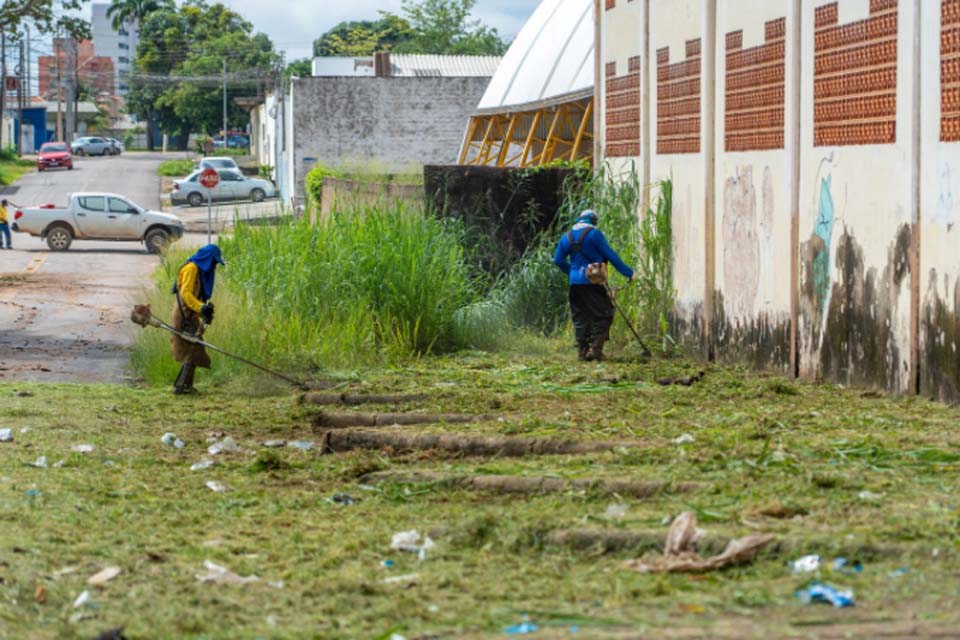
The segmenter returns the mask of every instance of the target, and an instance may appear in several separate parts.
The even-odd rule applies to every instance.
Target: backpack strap
[[[571,251],[574,253],[580,253],[584,242],[587,236],[595,227],[586,227],[577,239],[573,230],[569,231],[568,236],[568,241],[571,247]]]

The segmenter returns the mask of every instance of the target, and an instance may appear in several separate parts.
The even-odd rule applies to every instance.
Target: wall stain
[[[790,370],[790,314],[775,315],[764,312],[748,316],[749,320],[728,317],[725,310],[724,292],[715,290],[713,297],[713,306],[714,312],[711,328],[718,361],[728,363],[747,364],[759,369],[771,368],[784,372]]]
[[[823,335],[819,337],[821,322],[813,322],[814,345],[819,345],[819,376],[844,383],[877,386],[896,392],[907,390],[908,365],[902,356],[897,339],[898,329],[894,324],[902,292],[909,301],[910,250],[912,239],[911,225],[900,225],[895,239],[888,250],[888,259],[881,275],[876,267],[865,268],[864,252],[854,237],[846,231],[838,238],[836,254],[837,281],[832,284]],[[813,272],[814,286],[807,284],[800,290],[820,296],[816,286],[816,273],[812,265],[808,265],[807,273]],[[811,256],[809,251],[804,253],[805,259]]]
[[[727,179],[724,194],[724,208],[722,222],[723,291],[725,292],[730,314],[737,319],[755,316],[760,277],[760,246],[758,235],[757,199],[753,179],[753,168],[749,165],[738,169],[737,175]]]
[[[943,402],[960,403],[960,339],[960,279],[953,286],[952,300],[944,300],[937,294],[937,271],[931,268],[929,275],[929,285],[923,306],[921,350],[921,394]],[[944,274],[944,293],[949,296],[949,278]]]

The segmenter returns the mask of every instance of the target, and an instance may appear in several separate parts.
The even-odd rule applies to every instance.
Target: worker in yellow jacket
[[[210,301],[213,293],[217,265],[225,265],[220,248],[213,244],[200,248],[179,270],[173,292],[176,296],[172,325],[177,331],[201,337],[204,328],[214,321],[214,304]],[[173,357],[182,366],[174,384],[174,394],[191,393],[195,391],[193,386],[196,367],[210,368],[211,360],[203,346],[173,335],[172,340]]]

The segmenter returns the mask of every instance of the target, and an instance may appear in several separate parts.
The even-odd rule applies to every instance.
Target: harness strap
[[[577,239],[573,230],[570,230],[568,234],[568,239],[573,253],[581,253],[583,243],[587,236],[595,227],[586,227]]]

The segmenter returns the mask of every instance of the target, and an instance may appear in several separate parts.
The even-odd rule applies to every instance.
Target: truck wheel
[[[265,198],[265,194],[264,190],[259,188],[254,188],[250,193],[250,199],[254,202],[262,202]]]
[[[198,207],[202,205],[204,201],[203,195],[198,192],[193,192],[189,194],[187,199],[189,204],[194,207]]]
[[[149,253],[158,254],[162,252],[169,242],[169,235],[165,230],[157,228],[148,232],[144,238],[144,243]]]
[[[69,228],[62,226],[56,226],[47,231],[46,240],[49,248],[53,251],[65,251],[69,249],[73,240],[73,236]]]

